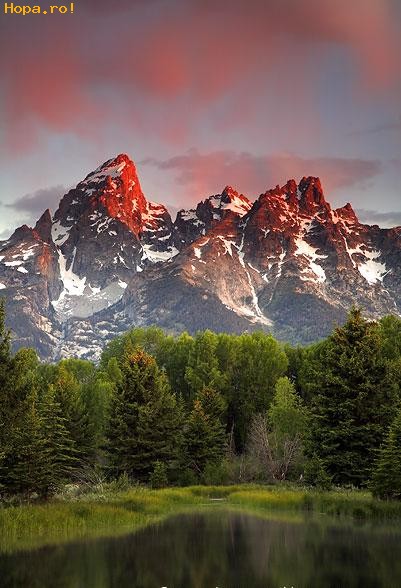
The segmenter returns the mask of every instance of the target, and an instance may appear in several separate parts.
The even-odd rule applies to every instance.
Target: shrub
[[[154,464],[153,470],[149,478],[149,481],[152,488],[163,488],[168,485],[168,481],[166,467],[164,463],[160,461],[156,461]]]
[[[324,468],[322,460],[317,456],[315,455],[307,461],[305,465],[304,478],[306,483],[316,487],[319,490],[328,490],[332,487],[332,482],[331,478]]]

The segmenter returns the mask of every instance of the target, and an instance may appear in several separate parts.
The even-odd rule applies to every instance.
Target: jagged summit
[[[43,237],[54,245],[57,258],[60,289],[58,297],[51,302],[59,320],[63,320],[72,315],[85,317],[114,303],[120,298],[132,275],[143,270],[146,265],[172,258],[177,253],[173,246],[172,221],[165,206],[148,201],[143,193],[133,161],[124,153],[104,163],[88,175],[63,197],[52,219],[47,212],[39,220],[36,229]]]
[[[260,196],[273,197],[279,197],[283,198],[287,200],[290,199],[291,195],[297,192],[297,183],[294,179],[290,179],[281,187],[278,183],[274,188],[270,188]]]
[[[322,194],[323,192],[321,181],[319,177],[311,176],[305,176],[300,180],[299,185],[299,187],[302,193],[303,191],[310,189],[315,189],[316,193]]]
[[[137,177],[137,174],[135,164],[127,154],[122,153],[113,158],[109,159],[87,175],[81,183],[87,183],[95,181],[101,181],[108,176],[112,179],[121,177],[125,175]]]
[[[244,195],[240,193],[230,186],[226,186],[219,197],[210,197],[215,198],[219,208],[225,210],[229,210],[240,216],[242,216],[247,213],[250,209],[252,205],[251,201]]]
[[[97,217],[97,227],[102,223],[102,216],[111,219],[117,219],[137,235],[142,227],[142,214],[147,212],[148,203],[142,191],[134,163],[126,154],[120,154],[115,158],[108,160],[88,175],[63,197],[59,207],[54,216],[54,221],[65,227],[77,223],[80,218],[93,215]]]
[[[330,207],[325,199],[320,179],[321,178],[310,176],[302,178],[298,184],[295,179],[290,179],[282,186],[278,185],[274,188],[268,190],[258,198],[267,201],[279,198],[284,199],[289,205],[298,207],[306,213],[314,214],[318,208],[324,208],[330,211]]]
[[[340,218],[344,221],[354,224],[360,223],[359,222],[358,218],[351,204],[349,203],[348,203],[344,206],[336,209],[335,212],[338,216]]]
[[[279,233],[288,238],[300,231],[303,226],[310,225],[315,217],[328,222],[332,220],[332,213],[330,205],[326,202],[321,185],[320,179],[311,176],[302,178],[298,184],[294,179],[290,179],[282,186],[278,185],[262,194],[256,200],[250,213],[246,218],[249,230],[255,233],[261,233],[265,236],[269,232]]]
[[[236,191],[233,187],[227,185],[220,194],[213,195],[198,203],[197,207],[192,209],[178,211],[175,223],[176,234],[175,241],[180,249],[184,244],[188,244],[207,232],[228,217],[233,217],[240,218],[247,214],[252,206],[251,201],[245,196]]]
[[[317,177],[304,177],[300,182],[298,187],[300,194],[300,207],[304,209],[305,211],[313,213],[319,209],[323,208],[327,211],[331,210],[330,205],[326,202],[323,191],[320,179]]]
[[[16,335],[15,346],[34,346],[43,358],[52,359],[72,355],[93,358],[110,338],[133,326],[155,324],[172,331],[211,329],[229,332],[272,330],[277,337],[294,342],[310,342],[329,333],[334,322],[341,322],[352,303],[360,304],[371,318],[392,312],[401,314],[401,243],[398,230],[360,224],[350,203],[334,211],[326,200],[319,177],[305,176],[298,182],[292,179],[267,191],[252,201],[228,184],[221,193],[206,197],[190,210],[181,210],[173,223],[166,208],[147,199],[142,190],[134,162],[125,154],[119,154],[90,173],[62,198],[54,216],[46,210],[34,227],[20,226],[8,240],[0,243],[0,287],[7,300],[9,323]]]

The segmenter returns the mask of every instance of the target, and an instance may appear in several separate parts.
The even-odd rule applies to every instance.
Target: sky
[[[102,162],[124,151],[135,161],[146,198],[169,205],[171,211],[188,207],[230,185],[253,199],[273,186],[310,175],[320,176],[327,199],[335,207],[351,202],[363,221],[386,226],[401,225],[401,0],[123,0],[74,0],[74,14],[32,15],[0,14],[0,238],[5,238],[21,223],[33,224],[47,207],[54,211],[61,196]],[[27,4],[47,7],[46,0],[27,0]]]

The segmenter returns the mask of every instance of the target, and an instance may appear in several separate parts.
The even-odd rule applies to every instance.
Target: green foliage
[[[297,392],[301,392],[302,390],[300,383],[300,376],[306,357],[307,352],[307,348],[299,346],[293,347],[288,344],[283,345],[283,349],[287,357],[288,365],[286,374],[290,380],[293,382]]]
[[[4,300],[0,299],[0,304],[0,468],[10,451],[11,434],[18,416],[18,403],[15,402],[17,396],[14,384],[14,367],[11,352],[10,340],[11,334],[5,327],[5,319]],[[0,471],[0,486],[1,482],[1,469]]]
[[[46,485],[45,467],[43,463],[44,444],[41,432],[41,423],[36,404],[36,393],[32,388],[20,402],[21,415],[12,433],[11,448],[2,465],[2,476],[8,490],[17,494],[29,494],[35,492],[42,494],[43,486]]]
[[[154,465],[153,470],[149,477],[150,487],[157,489],[166,487],[168,484],[167,469],[164,463],[160,461],[156,461]]]
[[[294,386],[287,377],[280,377],[276,383],[274,397],[268,412],[268,418],[272,429],[275,433],[279,442],[284,443],[286,439],[298,437],[302,438],[305,434],[307,425],[307,414],[301,399],[296,392]]]
[[[110,463],[114,473],[127,472],[130,477],[142,480],[147,480],[155,462],[159,460],[167,464],[169,469],[175,467],[178,459],[181,442],[181,429],[182,417],[180,404],[170,390],[166,375],[158,368],[155,359],[140,349],[134,349],[128,343],[121,365],[122,381],[117,386],[112,403],[107,445]]]
[[[305,483],[309,485],[314,486],[319,490],[329,490],[332,484],[332,479],[325,470],[323,460],[316,455],[314,455],[308,459],[305,465],[304,472],[304,479]]]
[[[0,367],[8,363],[11,357],[11,334],[10,330],[6,329],[5,324],[5,303],[4,299],[0,299]]]
[[[288,362],[287,357],[280,344],[270,336],[262,333],[238,335],[217,334],[210,331],[199,332],[194,338],[185,332],[175,338],[164,334],[160,329],[153,327],[149,329],[137,328],[111,342],[102,354],[101,367],[115,383],[121,376],[118,365],[122,362],[124,351],[129,344],[133,348],[139,346],[146,352],[154,356],[159,367],[165,370],[172,389],[184,402],[187,408],[191,411],[193,401],[205,386],[213,388],[220,393],[227,403],[227,429],[233,429],[236,449],[241,451],[244,446],[250,421],[255,411],[266,411],[271,401],[276,380],[286,372]]]
[[[120,361],[124,355],[127,348],[135,349],[136,348],[141,348],[147,353],[155,358],[159,366],[164,367],[164,360],[166,355],[166,351],[170,346],[173,339],[164,333],[162,329],[155,327],[150,327],[146,328],[134,328],[123,335],[112,340],[103,351],[100,366],[102,370],[106,369],[111,359],[115,358]]]
[[[191,395],[191,388],[186,376],[186,370],[189,363],[189,358],[193,355],[194,339],[188,333],[184,332],[176,338],[170,338],[168,342],[164,346],[163,362],[158,361],[160,366],[164,367],[172,388],[185,402],[189,402]]]
[[[382,355],[382,342],[377,324],[364,320],[359,309],[353,309],[345,325],[335,330],[328,340],[316,347],[308,367],[309,388],[313,395],[312,407],[313,417],[309,451],[311,455],[315,454],[322,460],[324,468],[336,484],[348,484],[361,486],[369,480],[376,450],[380,445],[383,435],[391,420],[397,401],[398,386],[389,377],[388,364]]]
[[[58,491],[70,478],[76,466],[76,453],[74,447],[74,442],[69,433],[64,415],[60,405],[56,400],[54,387],[50,384],[42,396],[39,406],[42,424],[41,430],[43,439],[43,466],[46,482],[43,486],[42,492],[47,495]]]
[[[222,421],[225,405],[221,396],[218,392],[211,388],[204,388],[198,395],[194,401],[192,410],[188,418],[185,430],[185,457],[186,467],[192,470],[200,480],[208,464],[219,463],[223,457],[226,446],[226,440],[225,427]]]
[[[231,383],[228,394],[228,403],[229,427],[234,424],[235,447],[241,451],[245,446],[247,434],[254,413],[265,413],[269,407],[273,397],[275,383],[279,377],[284,375],[288,365],[287,357],[278,342],[268,335],[257,333],[252,335],[246,334],[237,337],[233,358],[230,370],[231,374]]]
[[[191,399],[195,398],[198,393],[205,387],[211,387],[220,392],[224,391],[227,385],[227,376],[220,370],[218,358],[216,354],[219,339],[218,335],[209,331],[205,331],[197,334],[189,355],[188,362],[185,373],[185,379],[189,386]]]
[[[384,357],[389,360],[399,360],[401,357],[401,318],[397,316],[392,315],[384,317],[380,320],[378,325],[379,331],[382,341],[382,352]]]
[[[303,443],[308,421],[308,415],[300,397],[296,393],[293,385],[287,377],[282,377],[276,382],[273,400],[266,414],[256,414],[253,418],[250,429],[248,444],[248,454],[254,457],[260,468],[262,479],[273,481],[285,480],[290,476],[300,475],[301,463],[303,455]]]
[[[206,463],[202,477],[202,482],[207,485],[214,485],[221,486],[229,482],[230,478],[229,465],[227,461],[224,460],[220,462],[215,461]]]
[[[276,464],[276,469],[278,473],[279,479],[286,479],[291,472],[300,469],[303,451],[303,446],[305,435],[306,435],[309,416],[300,397],[296,393],[294,386],[286,376],[278,379],[276,384],[274,397],[271,405],[268,411],[268,419],[270,430],[270,441]]]
[[[1,403],[4,421],[0,431],[1,441],[0,484],[6,492],[26,494],[34,492],[42,493],[46,480],[44,468],[44,443],[41,426],[42,424],[37,401],[37,381],[35,371],[38,364],[36,354],[31,350],[22,349],[12,358],[8,350],[3,357],[8,369],[2,373],[4,377]]]
[[[382,497],[398,497],[400,492],[397,418],[377,458],[378,450],[398,408],[401,378],[401,318],[385,317],[378,323],[366,321],[357,309],[352,309],[346,325],[336,329],[328,339],[305,348],[282,345],[270,335],[259,333],[237,335],[217,334],[210,331],[172,336],[155,327],[133,329],[110,343],[105,349],[99,366],[80,359],[70,359],[47,365],[39,362],[34,350],[22,349],[13,355],[10,344],[10,334],[5,327],[4,304],[0,302],[0,491],[2,495],[49,496],[73,481],[83,488],[93,486],[105,488],[106,475],[116,487],[133,479],[155,485],[262,481],[303,480],[319,489],[328,488],[332,483],[350,486],[367,484],[376,458],[372,483],[375,493]]]
[[[55,377],[53,383],[55,400],[59,404],[61,412],[65,420],[65,425],[74,448],[76,469],[81,469],[94,462],[96,450],[96,437],[95,428],[91,422],[88,408],[85,404],[82,392],[82,386],[72,371],[68,370],[68,364],[61,362],[57,367]]]
[[[401,409],[397,414],[390,428],[384,443],[380,450],[378,459],[373,474],[371,486],[374,495],[380,498],[391,499],[401,499]]]

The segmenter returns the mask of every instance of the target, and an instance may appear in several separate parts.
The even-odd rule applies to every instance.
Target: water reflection
[[[216,588],[277,588],[281,587],[308,588],[373,588],[401,586],[401,530],[395,527],[391,530],[359,528],[355,525],[323,524],[313,521],[300,523],[261,519],[250,515],[217,511],[207,513],[188,515],[173,518],[160,525],[148,528],[131,536],[41,549],[29,552],[0,556],[0,588],[142,588]]]

